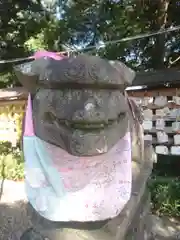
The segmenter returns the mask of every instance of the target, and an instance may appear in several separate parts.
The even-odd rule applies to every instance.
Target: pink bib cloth
[[[130,198],[132,182],[131,159],[131,139],[130,132],[127,132],[125,136],[117,142],[117,144],[107,153],[91,157],[79,157],[71,155],[62,149],[42,140],[35,135],[32,116],[32,106],[31,97],[29,94],[27,108],[25,118],[23,141],[23,149],[25,161],[25,182],[28,199],[35,210],[42,216],[48,220],[62,222],[77,221],[84,222],[105,220],[116,217],[122,210]]]
[[[60,60],[64,58],[65,57],[61,54],[57,54],[57,53],[44,50],[40,50],[42,51],[38,51],[32,56],[36,59],[44,57],[48,57],[52,58],[56,60]]]

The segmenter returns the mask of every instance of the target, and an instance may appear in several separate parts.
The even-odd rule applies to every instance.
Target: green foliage
[[[0,153],[1,151],[0,160],[0,178],[4,179],[8,179],[17,181],[25,179],[24,178],[24,161],[22,153],[19,148],[20,147],[15,148],[12,148],[10,143],[8,142],[4,142],[0,144]]]
[[[156,1],[136,1],[132,0],[119,2],[113,1],[98,1],[94,0],[86,1],[75,0],[73,1],[62,1],[65,3],[61,7],[63,10],[62,17],[59,21],[58,26],[59,32],[58,30],[54,36],[54,40],[59,41],[59,45],[63,41],[72,45],[90,46],[94,45],[100,41],[105,41],[114,40],[142,33],[146,33],[172,26],[180,24],[180,20],[179,16],[180,12],[180,8],[177,4],[177,1],[170,0]],[[139,71],[142,70],[162,68],[170,65],[169,59],[179,52],[179,43],[180,39],[179,32],[175,32],[146,38],[138,40],[123,42],[116,44],[110,44],[105,48],[98,51],[100,55],[109,59],[120,59],[127,63],[130,66]]]
[[[2,59],[6,59],[26,56],[35,51],[41,49],[46,49],[58,51],[64,50],[61,44],[67,44],[71,46],[79,46],[84,47],[89,46],[93,46],[101,41],[107,41],[114,40],[142,33],[146,33],[172,26],[180,24],[180,8],[177,4],[177,1],[170,0],[156,1],[140,1],[128,0],[119,2],[106,0],[104,1],[91,0],[87,1],[74,0],[64,1],[43,1],[43,7],[40,1],[27,0],[25,4],[23,0],[12,3],[16,6],[13,9],[9,1],[2,0],[0,4],[0,10],[2,9],[0,17],[1,34],[0,35],[0,55]],[[110,44],[105,47],[95,51],[91,51],[87,53],[93,54],[97,51],[100,56],[110,59],[118,59],[124,61],[128,65],[138,71],[156,69],[171,66],[170,59],[174,60],[178,57],[180,49],[180,36],[179,31],[169,33],[132,41],[122,42],[118,44]],[[0,87],[13,85],[17,85],[17,81],[14,75],[12,75],[12,64],[0,65]],[[57,8],[58,4],[60,17],[57,19]]]
[[[153,176],[168,177],[174,177],[174,178],[179,176],[180,175],[179,172],[180,165],[179,156],[158,155],[157,163],[154,164],[153,172]]]
[[[166,215],[176,217],[180,217],[180,187],[179,168],[180,164],[179,163],[179,157],[177,156],[168,156],[160,155],[159,154],[157,163],[155,164],[154,165],[153,171],[150,182],[150,186],[152,197],[152,209],[156,214],[161,215]]]
[[[149,185],[151,191],[152,209],[153,212],[158,215],[164,215],[174,217],[180,217],[180,183],[179,179],[175,179],[163,178],[165,179],[159,178],[155,178],[157,179],[152,180]]]
[[[31,37],[26,41],[24,45],[25,45],[25,46],[29,52],[32,51],[34,52],[39,50],[46,49],[48,48],[46,44],[45,43],[44,37],[43,33],[38,33],[36,36],[32,37]]]
[[[35,35],[39,32],[42,27],[47,26],[47,15],[45,12],[45,10],[39,0],[32,0],[22,1],[24,0],[19,1],[15,0],[12,4],[12,1],[2,0],[0,3],[0,32],[1,30],[0,39],[0,58],[4,60],[5,59],[10,59],[27,56],[29,53],[25,50],[24,44],[30,37]],[[17,82],[15,77],[12,72],[12,63],[8,64],[0,64],[0,87],[15,85]]]

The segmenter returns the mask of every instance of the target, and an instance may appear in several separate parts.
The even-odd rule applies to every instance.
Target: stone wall
[[[21,136],[22,130],[22,121],[24,114],[27,98],[27,92],[20,87],[21,88],[14,88],[0,89],[0,142],[7,142],[5,141],[11,142],[12,146],[15,147],[19,142]]]
[[[178,89],[176,91],[176,95],[169,87],[169,91],[166,89],[150,91],[138,92],[130,95],[135,102],[139,105],[143,111],[144,115],[144,120],[143,125],[144,129],[145,139],[151,141],[155,150],[156,154],[166,155],[170,155],[174,156],[175,155],[180,156],[180,97],[180,93]]]

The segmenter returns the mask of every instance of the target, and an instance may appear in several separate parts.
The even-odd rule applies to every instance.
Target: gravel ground
[[[180,240],[180,222],[175,219],[171,218],[167,218],[167,217],[160,218],[156,216],[152,216],[152,221],[153,225],[152,227],[152,231],[154,234],[154,239],[152,240]]]
[[[27,215],[27,201],[24,189],[24,185],[22,182],[18,183],[11,181],[6,181],[2,182],[1,180],[0,185],[1,192],[0,197],[0,239],[3,240],[19,240],[21,235],[25,229],[32,226],[31,223],[30,218],[31,217]]]
[[[0,240],[19,240],[21,235],[22,235],[23,231],[32,226],[31,220],[31,216],[28,216],[27,209],[28,208],[26,195],[24,190],[24,186],[23,182],[4,181],[3,184],[0,180]],[[180,223],[174,219],[164,218],[159,218],[155,216],[152,216],[152,220],[153,224],[152,231],[154,234],[154,240],[180,240]]]

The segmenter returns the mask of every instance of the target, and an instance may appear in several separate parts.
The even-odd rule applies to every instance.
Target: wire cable
[[[180,25],[177,26],[168,28],[162,30],[156,31],[150,33],[140,34],[133,36],[120,39],[116,40],[113,40],[107,41],[101,44],[87,47],[85,48],[80,49],[72,47],[68,47],[71,49],[70,52],[82,52],[88,50],[104,48],[106,45],[111,44],[117,44],[117,43],[129,41],[134,40],[141,39],[154,36],[171,32],[180,30]],[[34,59],[34,57],[32,56],[24,58],[19,58],[8,60],[0,60],[0,64],[11,63],[13,63],[27,60]]]
[[[102,46],[92,46],[85,48],[81,50],[78,51],[90,50],[96,48],[102,48],[107,45],[110,44],[114,44],[118,43],[123,42],[134,40],[145,38],[157,35],[164,34],[166,33],[175,31],[180,30],[180,25],[179,25],[175,27],[172,27],[165,29],[157,31],[151,32],[152,33],[141,34],[134,36],[124,38],[117,40],[113,40],[107,41],[103,43],[102,42]]]

